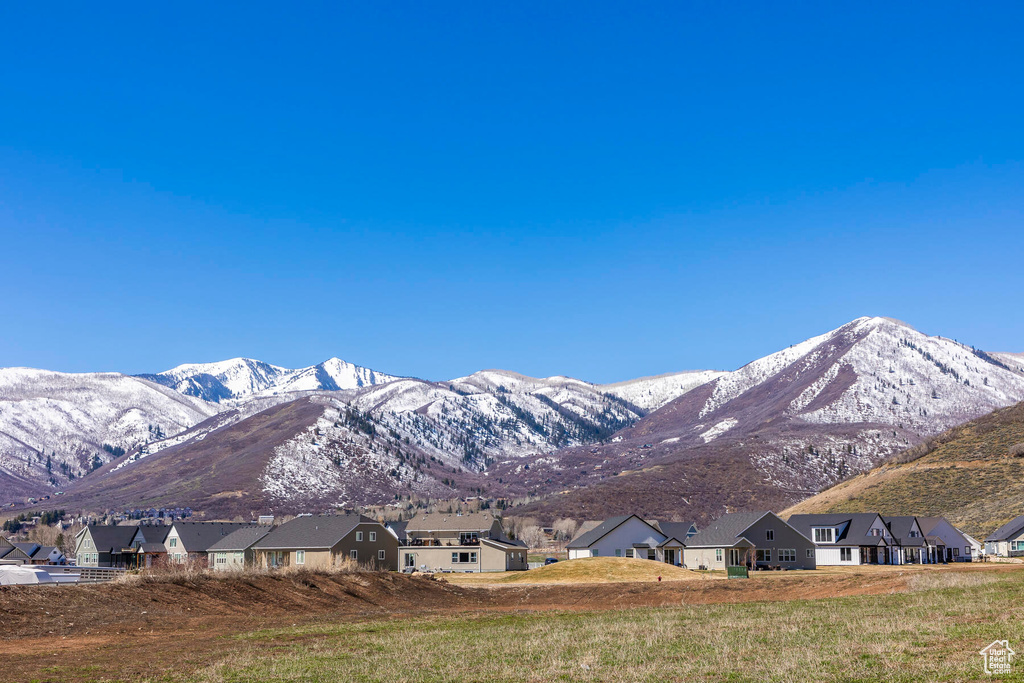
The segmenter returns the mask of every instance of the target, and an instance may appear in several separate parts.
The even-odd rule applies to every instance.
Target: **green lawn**
[[[176,680],[240,682],[259,681],[663,681],[668,680],[747,681],[961,681],[985,679],[977,651],[993,640],[1008,638],[1011,646],[1024,654],[1024,571],[998,575],[942,573],[920,575],[909,593],[823,600],[591,612],[545,612],[412,618],[310,626],[246,633],[226,644],[224,660],[196,675]],[[1024,681],[1024,658],[1021,654],[1012,675],[994,680]]]

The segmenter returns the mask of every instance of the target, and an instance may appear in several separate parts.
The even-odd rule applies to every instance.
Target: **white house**
[[[665,561],[665,550],[671,550],[671,555],[681,560],[683,544],[679,539],[671,539],[654,526],[636,515],[627,515],[609,518],[597,526],[577,536],[567,546],[569,560],[591,557],[620,557],[646,559]],[[672,547],[662,547],[667,540]]]
[[[899,563],[892,533],[881,516],[876,513],[839,513],[835,514],[805,514],[792,516],[786,521],[814,543],[816,564],[821,566]]]
[[[925,537],[931,557],[931,562],[950,562],[973,561],[975,553],[975,547],[971,540],[943,517],[917,517],[918,522]]]

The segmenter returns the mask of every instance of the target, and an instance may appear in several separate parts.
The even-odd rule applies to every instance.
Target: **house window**
[[[622,549],[616,549],[615,552],[615,556],[618,557],[622,557]],[[632,552],[631,550],[627,550],[627,556],[630,557],[632,556]]]
[[[911,530],[909,534],[910,538],[915,538],[919,537],[920,534],[916,531],[915,530]]]
[[[452,564],[467,563],[476,563],[477,559],[477,552],[452,552]]]
[[[305,560],[305,550],[296,550],[296,565],[300,565],[304,564]]]
[[[796,549],[779,549],[779,562],[796,562]]]
[[[774,539],[774,531],[773,529],[770,529],[766,530],[766,540],[769,541],[773,541]]]
[[[1009,545],[1011,551],[1024,550],[1024,540],[1019,541],[1011,541]]]
[[[376,532],[371,531],[370,533],[369,531],[369,541],[371,542],[375,542],[376,540]]]
[[[813,548],[810,548],[806,549],[806,557],[809,559],[814,558],[815,554],[815,552]]]
[[[719,548],[720,549],[716,549],[716,561],[720,563],[723,559],[723,549]]]
[[[771,562],[772,554],[770,549],[756,549],[756,562]]]
[[[653,549],[648,549],[647,554],[647,559],[650,560],[655,560],[656,558],[656,551]]]
[[[852,548],[840,548],[840,561],[852,561]]]
[[[386,555],[385,550],[381,549],[382,550],[378,550],[378,560],[384,560],[386,559]]]
[[[353,548],[350,552],[350,559],[354,560],[358,560],[358,551],[354,549]]]
[[[478,532],[463,532],[459,534],[459,541],[460,545],[464,545],[475,544],[478,540],[479,535]]]
[[[595,548],[596,549],[592,549],[591,554],[592,557],[598,557],[599,555],[599,550]]]
[[[177,545],[177,537],[171,537],[169,541],[169,546],[173,548],[178,546]]]
[[[356,534],[356,541],[358,542],[362,542],[363,540],[363,532],[361,531],[357,531]]]
[[[814,541],[817,543],[830,543],[834,542],[834,528],[814,528]]]
[[[954,557],[959,557],[959,548],[955,547],[953,548],[952,549],[952,553]]]

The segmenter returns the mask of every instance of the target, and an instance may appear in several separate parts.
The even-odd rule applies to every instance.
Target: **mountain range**
[[[261,510],[292,511],[318,506],[382,503],[409,496],[441,498],[476,493],[529,500],[522,511],[547,518],[564,515],[591,518],[622,512],[703,519],[729,509],[758,505],[780,509],[862,471],[952,426],[1024,399],[1024,356],[984,352],[946,338],[926,336],[906,324],[886,318],[863,318],[730,371],[682,372],[602,386],[567,377],[533,378],[506,371],[488,370],[443,382],[397,377],[335,359],[295,371],[248,359],[185,365],[153,375],[64,375],[24,369],[0,369],[0,501],[62,489],[67,505],[96,509],[173,504],[188,505],[220,516]]]

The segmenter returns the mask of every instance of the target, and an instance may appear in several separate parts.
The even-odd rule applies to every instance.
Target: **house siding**
[[[633,550],[633,544],[647,544],[653,549],[661,543],[666,540],[666,536],[655,530],[641,520],[635,517],[627,520],[604,536],[584,549],[569,549],[569,559],[594,556],[593,550],[598,550],[598,556],[605,557],[627,557],[626,550]],[[636,550],[642,554],[642,559],[646,559],[646,548]]]

